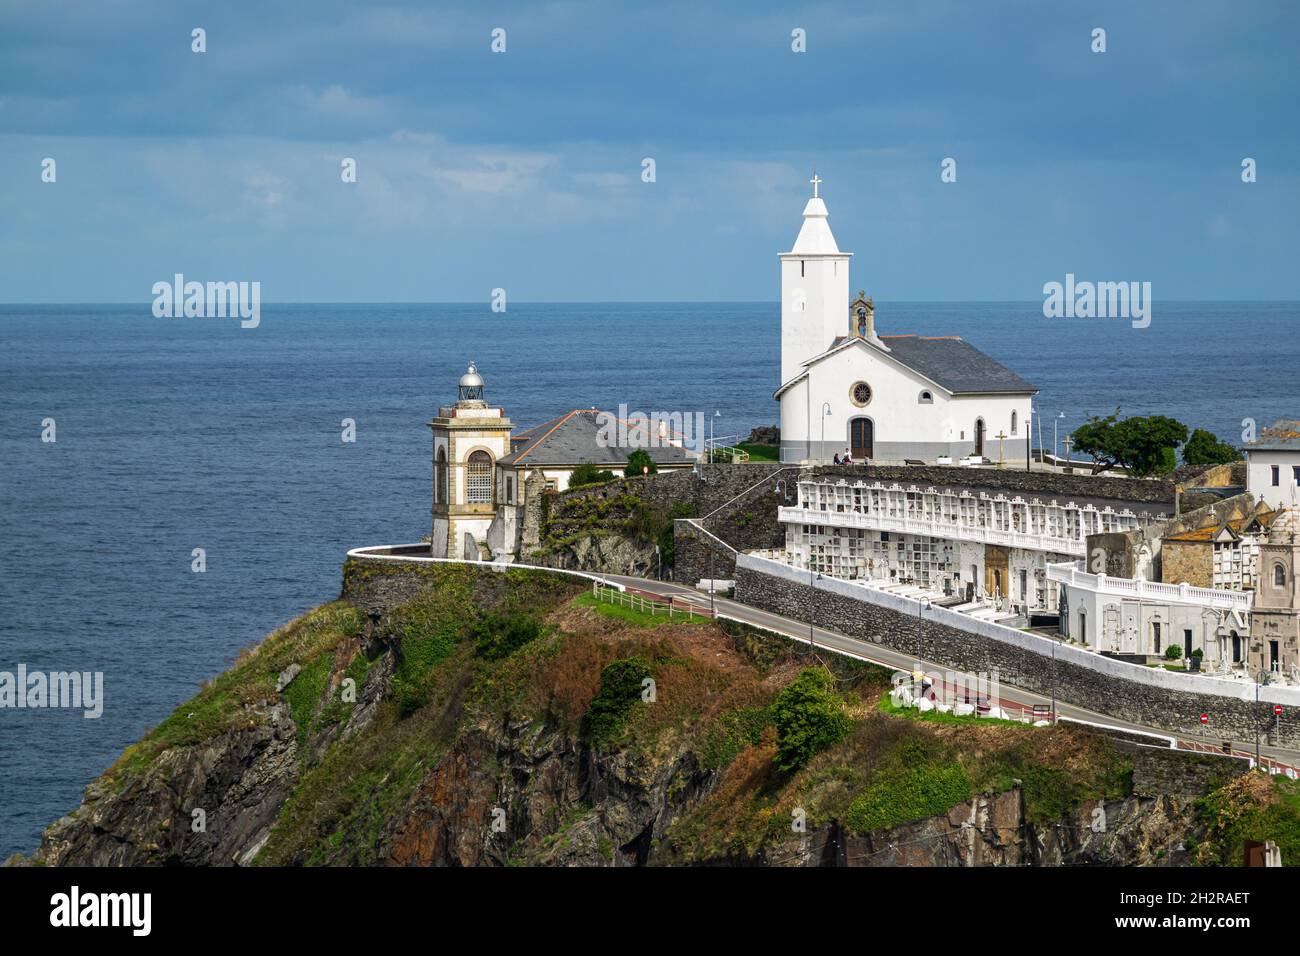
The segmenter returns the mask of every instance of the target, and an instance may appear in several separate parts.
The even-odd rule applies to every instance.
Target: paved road
[[[825,647],[899,671],[910,673],[919,667],[926,672],[941,674],[952,669],[930,661],[920,660],[900,652],[817,626],[811,633],[816,645]],[[807,643],[811,634],[808,623],[768,612],[728,599],[717,597],[714,604],[720,613],[747,623]],[[1178,738],[1183,743],[1219,750],[1223,738],[1214,736],[1199,737],[1129,722],[1057,700],[1057,715],[1119,728]],[[665,596],[670,595],[706,608],[710,602],[709,596],[684,585],[629,576],[607,575],[608,580],[639,590]],[[998,696],[1004,701],[1030,708],[1036,704],[1051,704],[1049,697],[1001,683]],[[1260,755],[1300,769],[1300,751],[1261,745]],[[1233,749],[1254,756],[1255,742],[1251,741],[1233,741]]]

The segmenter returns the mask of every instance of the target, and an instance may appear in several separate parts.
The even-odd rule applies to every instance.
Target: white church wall
[[[848,347],[810,367],[807,378],[783,394],[781,402],[782,461],[826,460],[843,453],[850,443],[850,420],[861,417],[872,421],[874,433],[872,460],[897,463],[907,459],[932,461],[940,456],[963,457],[974,452],[976,420],[985,419],[985,456],[998,460],[998,442],[992,437],[1001,431],[1009,435],[1004,444],[1006,458],[1024,458],[1023,444],[1032,408],[1030,397],[998,395],[954,396],[917,373],[893,361],[868,346]],[[852,387],[859,382],[866,382],[873,392],[870,401],[860,408],[851,398]],[[1014,436],[1011,431],[1013,411],[1017,422]],[[930,400],[922,401],[923,392]]]
[[[849,326],[849,255],[816,256],[787,253],[781,256],[782,313],[781,330],[781,384],[799,375],[803,362],[829,348],[835,337],[847,333]]]

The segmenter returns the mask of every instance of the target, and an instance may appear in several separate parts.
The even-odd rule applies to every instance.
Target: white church
[[[954,463],[964,460],[1025,459],[1035,387],[961,338],[876,333],[873,301],[862,293],[850,303],[850,252],[841,252],[829,226],[827,206],[819,194],[820,179],[813,174],[813,194],[803,211],[803,224],[790,252],[781,253],[781,384],[774,396],[780,403],[780,455],[783,462],[825,462],[850,453],[854,462],[897,463]]]

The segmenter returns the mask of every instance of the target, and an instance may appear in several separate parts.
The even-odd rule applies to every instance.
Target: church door
[[[974,455],[982,457],[984,455],[985,423],[982,418],[976,420],[975,429],[975,444]]]
[[[874,458],[874,429],[872,421],[867,418],[855,418],[850,421],[850,444],[852,457],[856,461]]]

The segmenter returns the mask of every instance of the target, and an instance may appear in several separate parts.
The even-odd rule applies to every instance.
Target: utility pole
[[[815,604],[814,569],[813,567],[811,545],[810,544],[809,557],[809,570],[810,574],[809,593],[809,641],[810,655],[815,654],[815,637],[814,626]]]
[[[1255,734],[1255,765],[1256,769],[1260,769],[1260,749],[1259,716],[1258,710],[1259,700],[1259,685],[1258,674],[1255,686],[1255,703],[1256,703],[1254,724]]]
[[[1026,424],[1026,434],[1025,438],[1026,444],[1026,472],[1031,471],[1032,448],[1032,438],[1033,422],[1036,417],[1033,412],[1031,406],[1030,419]]]
[[[713,575],[713,551],[711,545],[708,552],[709,556],[708,564],[709,572],[709,584],[710,606],[711,614],[716,620],[715,601],[715,583]]]
[[[1054,725],[1057,719],[1056,684],[1057,677],[1056,668],[1056,654],[1055,656],[1056,641],[1053,641],[1052,650],[1052,668],[1051,691],[1051,718]]]

